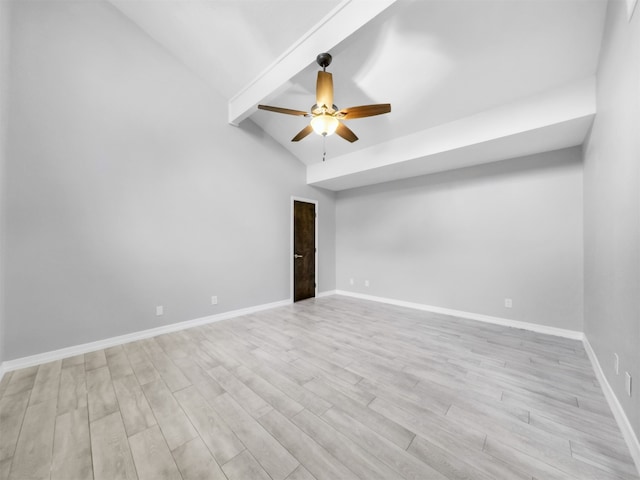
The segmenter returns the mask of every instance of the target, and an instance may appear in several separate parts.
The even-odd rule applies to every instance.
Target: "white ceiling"
[[[308,166],[308,183],[337,190],[495,160],[581,144],[595,113],[593,78],[597,65],[606,6],[605,0],[295,0],[283,1],[261,0],[164,0],[148,1],[110,0],[113,4],[229,100],[231,120],[249,118]],[[322,163],[322,138],[312,134],[297,144],[289,141],[309,119],[256,110],[257,102],[307,111],[315,101],[316,53],[330,50],[334,61],[327,70],[333,73],[336,105],[343,107],[373,103],[392,103],[392,113],[347,122],[361,140],[351,144],[334,135],[326,139],[327,161]]]

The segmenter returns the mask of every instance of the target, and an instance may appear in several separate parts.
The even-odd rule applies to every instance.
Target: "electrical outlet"
[[[370,285],[370,284],[369,280],[365,280],[364,285],[366,286],[364,287],[369,287]]]
[[[216,296],[212,296],[211,299],[211,304],[213,305],[217,305],[218,303],[218,297]]]
[[[354,282],[354,278],[350,278],[350,279],[349,281],[350,285],[354,285],[355,281]]]
[[[625,372],[625,384],[627,395],[631,397],[632,393],[632,378],[629,372]]]
[[[504,304],[505,308],[512,308],[513,303],[511,298],[505,298],[504,300]]]
[[[617,376],[618,374],[619,376],[619,357],[617,353],[614,353],[614,370]]]
[[[164,312],[163,310],[163,306],[156,306],[156,316],[162,316]]]

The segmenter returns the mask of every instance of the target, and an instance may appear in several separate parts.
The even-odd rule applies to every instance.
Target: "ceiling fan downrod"
[[[332,57],[329,53],[325,52],[326,53],[321,53],[317,56],[316,61],[317,62],[319,66],[323,68],[323,71],[326,71],[326,67],[330,65],[332,61]]]

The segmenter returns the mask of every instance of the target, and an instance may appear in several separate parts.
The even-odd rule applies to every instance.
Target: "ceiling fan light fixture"
[[[324,113],[314,117],[310,123],[315,133],[319,135],[326,136],[333,134],[336,130],[339,124],[339,120],[332,116]]]
[[[317,72],[316,91],[316,103],[311,107],[310,112],[258,104],[258,109],[284,114],[305,117],[312,117],[311,121],[297,134],[292,138],[291,142],[297,142],[305,138],[313,132],[325,137],[334,133],[345,140],[352,143],[359,139],[341,120],[349,120],[389,113],[391,109],[391,104],[374,104],[349,107],[341,110],[333,103],[334,95],[332,74],[326,71],[326,67],[331,64],[331,54],[323,53],[317,56],[317,63],[323,69]]]

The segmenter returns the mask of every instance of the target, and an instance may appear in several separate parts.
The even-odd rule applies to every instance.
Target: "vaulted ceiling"
[[[251,120],[307,166],[307,183],[335,190],[339,190],[582,144],[595,114],[595,78],[606,7],[606,0],[255,0],[176,0],[150,1],[110,0],[115,6],[229,100],[229,122],[243,129],[243,123]],[[307,111],[315,101],[316,54],[325,51],[331,52],[334,61],[327,70],[334,74],[335,102],[340,108],[371,103],[392,103],[391,114],[347,121],[360,140],[350,144],[334,134],[326,139],[327,160],[322,162],[323,138],[314,134],[295,144],[289,140],[306,125],[309,119],[256,110],[259,103]]]

